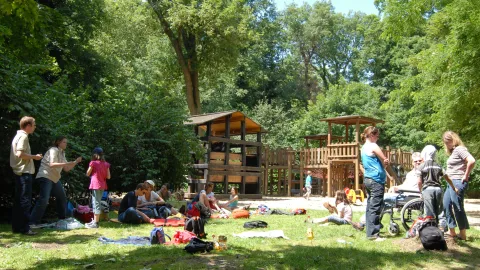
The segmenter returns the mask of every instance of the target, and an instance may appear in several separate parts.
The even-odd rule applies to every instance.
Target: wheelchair
[[[386,200],[384,203],[383,209],[380,218],[381,221],[383,217],[386,214],[390,215],[388,230],[389,234],[395,236],[400,232],[400,228],[396,221],[400,220],[403,227],[407,232],[418,217],[423,215],[424,207],[423,201],[420,197],[420,193],[411,192],[399,191],[399,194]],[[400,217],[395,217],[395,212],[400,212]]]
[[[400,220],[403,227],[407,232],[418,217],[423,215],[424,208],[424,204],[420,191],[411,191],[399,190],[398,195],[384,198],[384,204],[380,218],[380,222],[385,214],[390,215],[388,230],[389,234],[395,236],[400,232],[400,227],[396,221]],[[392,166],[393,171],[397,174],[397,178],[403,182],[406,174],[401,166]],[[395,212],[400,212],[400,218],[394,217]],[[397,186],[402,183],[396,183]]]

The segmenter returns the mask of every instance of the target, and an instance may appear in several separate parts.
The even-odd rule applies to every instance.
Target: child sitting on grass
[[[231,189],[231,193],[229,201],[228,200],[225,204],[221,204],[221,207],[231,211],[237,208],[239,199],[238,196],[238,190],[236,187],[232,187]]]
[[[340,225],[350,224],[352,220],[352,209],[350,205],[346,195],[344,191],[338,189],[335,196],[335,206],[330,205],[328,202],[325,202],[324,205],[329,211],[329,212],[333,214],[323,218],[313,219],[311,223],[317,223],[321,224],[329,222],[334,223]]]

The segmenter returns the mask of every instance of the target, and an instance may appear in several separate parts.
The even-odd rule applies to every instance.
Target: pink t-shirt
[[[88,166],[92,168],[91,177],[91,182],[89,188],[89,189],[96,190],[107,190],[107,185],[106,180],[108,172],[110,165],[109,163],[105,161],[96,160],[90,162]]]

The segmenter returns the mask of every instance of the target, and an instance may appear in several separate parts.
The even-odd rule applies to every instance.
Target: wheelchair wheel
[[[391,222],[388,228],[388,231],[390,235],[395,236],[399,233],[400,229],[398,224],[394,222]]]
[[[419,216],[423,215],[424,205],[423,201],[421,198],[417,198],[410,201],[406,203],[403,207],[401,211],[401,219],[403,227],[408,231],[413,223]]]

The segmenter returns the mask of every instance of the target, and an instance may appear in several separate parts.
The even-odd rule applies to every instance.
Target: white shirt
[[[352,210],[350,206],[351,205],[346,205],[343,203],[341,203],[337,205],[338,216],[342,216],[341,212],[342,214],[343,212],[343,219],[344,219],[350,222],[352,221]]]
[[[156,192],[152,191],[151,190],[151,194],[150,201],[147,201],[144,195],[140,196],[138,196],[138,200],[142,202],[140,203],[156,202],[160,197]]]

